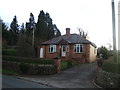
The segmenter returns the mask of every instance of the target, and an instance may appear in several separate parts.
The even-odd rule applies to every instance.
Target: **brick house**
[[[75,34],[70,34],[70,28],[66,28],[66,34],[62,36],[57,37],[42,43],[42,44],[43,45],[38,47],[38,51],[37,54],[39,58],[47,58],[52,59],[58,56],[60,56],[61,60],[67,60],[83,63],[90,62],[94,62],[96,59],[97,52],[96,51],[96,45],[90,41],[83,37],[79,35]]]

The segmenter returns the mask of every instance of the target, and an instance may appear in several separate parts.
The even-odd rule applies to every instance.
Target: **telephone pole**
[[[115,11],[114,0],[111,1],[112,5],[112,24],[113,36],[113,50],[114,56],[113,54],[115,61],[117,59],[116,46],[116,34],[115,21]]]

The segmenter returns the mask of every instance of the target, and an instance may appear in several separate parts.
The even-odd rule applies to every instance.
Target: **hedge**
[[[23,63],[27,63],[38,64],[54,64],[54,61],[50,59],[46,59],[34,58],[27,58],[23,57],[9,56],[2,56],[2,60],[9,61],[11,61]]]
[[[116,73],[120,74],[120,64],[118,63],[112,62],[114,61],[104,61],[102,66],[102,70],[109,72]]]
[[[50,65],[46,64],[47,65],[43,64],[37,64],[23,63],[19,62],[5,61],[5,59],[2,63],[2,68],[9,71],[14,72],[16,72],[18,74],[22,74],[37,75],[49,75],[57,73],[56,66],[53,64],[48,64]]]
[[[16,56],[17,51],[14,49],[3,49],[2,51],[2,55],[12,56]]]

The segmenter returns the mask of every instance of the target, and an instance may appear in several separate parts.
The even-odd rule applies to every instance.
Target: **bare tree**
[[[83,30],[84,29],[78,28],[79,34],[81,36],[85,38],[88,36],[88,33]]]

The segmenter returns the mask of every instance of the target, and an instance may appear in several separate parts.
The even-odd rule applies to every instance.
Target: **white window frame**
[[[56,52],[56,45],[49,45],[49,53],[53,53]]]
[[[75,44],[74,47],[74,52],[77,53],[83,53],[83,44]],[[81,50],[82,47],[82,52]]]

